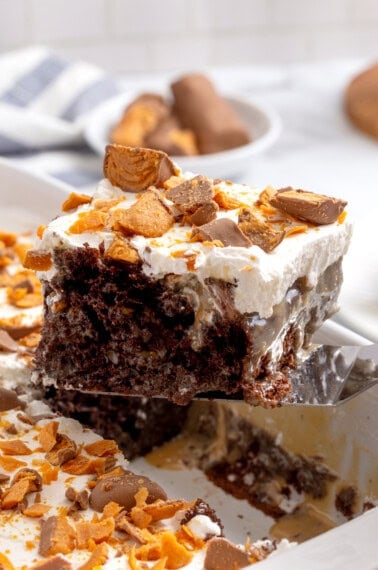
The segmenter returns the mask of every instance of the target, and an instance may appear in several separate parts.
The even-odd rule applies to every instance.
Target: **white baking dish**
[[[277,410],[252,409],[253,421],[275,434],[279,433],[284,447],[294,452],[308,455],[323,454],[326,463],[348,482],[356,483],[365,496],[378,496],[378,389],[372,389],[340,407],[332,409],[284,408]],[[361,570],[378,568],[378,507],[363,515],[299,546],[260,563],[259,567],[273,570],[305,567],[307,569],[352,569]],[[59,214],[61,204],[71,189],[67,186],[52,179],[31,174],[14,166],[7,161],[0,159],[0,228],[17,231],[30,230]],[[243,543],[248,532],[254,540],[267,535],[272,519],[253,509],[244,501],[234,499],[210,483],[200,471],[170,471],[154,468],[143,459],[138,459],[131,464],[133,469],[147,474],[160,483],[172,496],[201,497],[206,500],[217,510],[225,525],[226,535],[232,540]],[[329,343],[362,344],[366,342],[363,338],[330,321],[318,336],[318,340]]]

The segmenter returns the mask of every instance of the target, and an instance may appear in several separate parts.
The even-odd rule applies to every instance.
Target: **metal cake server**
[[[291,395],[281,403],[281,405],[318,406],[334,406],[349,400],[378,383],[378,343],[368,345],[354,346],[313,345],[305,352],[297,367],[287,372],[293,387]],[[228,395],[217,392],[210,392],[199,396],[200,398],[239,401],[244,400],[241,394]]]

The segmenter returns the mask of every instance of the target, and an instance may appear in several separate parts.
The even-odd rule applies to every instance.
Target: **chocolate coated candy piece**
[[[7,331],[3,330],[0,329],[0,351],[13,352],[17,352],[18,348],[17,344]]]
[[[188,180],[177,186],[170,189],[165,193],[165,197],[172,201],[179,210],[188,213],[193,213],[201,205],[211,201],[213,194],[213,189],[212,184],[209,179],[202,175],[198,175],[189,180]]]
[[[175,116],[171,115],[159,123],[154,131],[147,136],[144,141],[146,147],[161,150],[172,156],[178,155],[184,156],[196,155],[199,153],[194,133],[189,129],[183,129]]]
[[[201,205],[190,217],[189,215],[188,221],[193,225],[197,226],[201,226],[210,222],[215,219],[219,208],[216,202],[211,201]]]
[[[145,487],[148,491],[147,503],[152,503],[158,499],[166,500],[167,496],[164,490],[158,484],[143,476],[137,475],[128,471],[121,475],[112,477],[110,476],[100,480],[93,489],[90,496],[90,506],[96,511],[101,512],[106,504],[113,501],[128,510],[135,506],[135,495],[141,488]]]
[[[111,142],[128,146],[139,147],[145,145],[145,139],[148,134],[152,132],[163,119],[169,115],[170,111],[168,106],[160,95],[146,93],[138,97],[127,107],[121,120],[112,131],[111,136]]]
[[[284,238],[285,232],[276,230],[266,223],[259,219],[252,211],[246,208],[242,210],[239,216],[239,221],[238,225],[242,232],[251,240],[252,244],[257,245],[267,253],[273,250]]]
[[[250,133],[229,104],[223,98],[218,95],[210,81],[205,76],[198,74],[192,74],[184,77],[171,85],[175,100],[174,109],[184,127],[191,129],[195,133],[200,151],[203,154],[219,152],[246,144],[250,141]]]
[[[25,407],[23,402],[18,399],[16,392],[0,387],[0,412],[2,412],[20,407]]]
[[[52,556],[61,553],[69,553],[75,548],[76,532],[69,522],[68,517],[62,516],[51,516],[42,522],[41,527],[39,549],[39,553],[43,556]]]
[[[274,207],[299,219],[307,221],[314,224],[321,225],[330,224],[335,222],[348,203],[343,200],[302,190],[296,190],[289,187],[277,191],[269,201]]]
[[[227,218],[222,218],[193,229],[191,237],[192,241],[220,241],[225,246],[249,247],[252,245],[251,242],[243,233],[233,221]]]
[[[248,555],[226,539],[217,537],[211,539],[208,543],[204,564],[204,570],[235,570],[246,567],[249,564]]]
[[[153,185],[159,187],[169,178],[177,173],[174,165],[168,156],[163,152],[151,149],[141,148],[135,148],[114,144],[112,145],[107,145],[104,161],[104,175],[111,183],[125,191],[129,191],[138,192],[144,190]]]

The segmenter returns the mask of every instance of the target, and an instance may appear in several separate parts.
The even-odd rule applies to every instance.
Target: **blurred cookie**
[[[349,85],[346,92],[345,101],[345,108],[350,120],[354,123],[356,127],[368,134],[378,139],[378,63],[363,72],[354,78]]]

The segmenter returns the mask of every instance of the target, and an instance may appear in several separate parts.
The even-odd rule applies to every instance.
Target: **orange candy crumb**
[[[43,252],[36,250],[28,250],[24,259],[23,264],[25,268],[30,269],[37,271],[44,271],[50,269],[52,265],[52,259],[51,254],[47,252]]]
[[[106,214],[100,211],[90,211],[88,212],[83,212],[78,215],[78,219],[69,227],[69,232],[73,234],[80,234],[86,232],[91,232],[98,231],[104,229],[106,220]]]
[[[71,210],[76,209],[78,206],[89,203],[92,201],[92,197],[84,194],[79,194],[74,192],[73,191],[63,203],[62,206],[62,211],[67,212]]]
[[[28,455],[32,453],[32,451],[20,440],[10,440],[6,441],[0,441],[0,448],[5,455]]]

